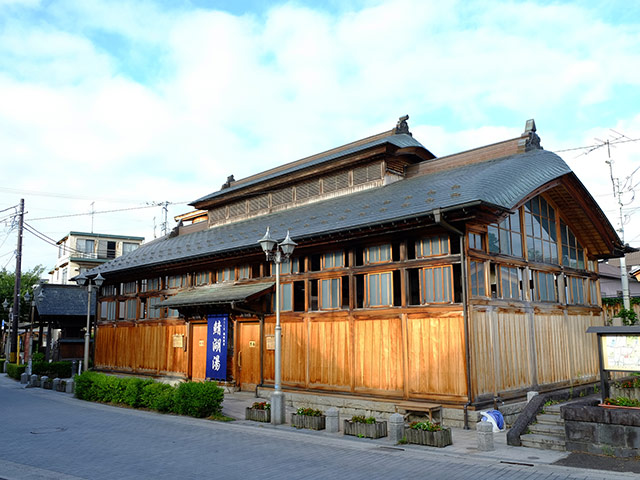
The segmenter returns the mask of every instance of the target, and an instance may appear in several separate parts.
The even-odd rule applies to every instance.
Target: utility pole
[[[163,235],[166,235],[168,231],[168,222],[167,218],[168,214],[168,205],[169,203],[170,202],[166,201],[162,203],[161,202],[163,214],[163,223],[161,224],[161,228]]]
[[[616,198],[619,209],[619,215],[620,227],[619,232],[622,243],[624,246],[624,221],[622,195],[619,179],[614,178],[612,164],[613,162],[610,155],[610,144],[608,139],[605,143],[607,147],[608,159],[606,162],[609,165],[614,197]],[[629,284],[628,273],[626,267],[626,259],[624,255],[620,259],[620,270],[622,289],[623,303],[624,309],[631,309],[630,300]]]
[[[12,313],[12,326],[11,339],[10,362],[13,363],[17,363],[18,339],[18,325],[20,313],[20,299],[21,277],[21,267],[22,247],[24,216],[24,199],[20,200],[18,219],[18,235],[16,257],[16,266],[14,292],[14,299]]]

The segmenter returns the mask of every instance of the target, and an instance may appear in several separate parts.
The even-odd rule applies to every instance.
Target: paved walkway
[[[3,446],[0,450],[0,480],[157,479],[195,479],[206,478],[229,479],[317,479],[334,478],[362,480],[400,478],[436,478],[470,480],[492,480],[498,478],[521,480],[543,479],[548,480],[610,480],[638,478],[634,475],[564,467],[549,464],[555,459],[567,454],[506,446],[503,434],[496,434],[496,452],[483,453],[476,451],[474,432],[455,429],[453,446],[439,449],[409,445],[395,446],[388,439],[371,440],[326,433],[292,429],[286,425],[276,426],[241,420],[225,423],[123,408],[81,401],[62,393],[39,389],[25,389],[18,383],[0,374],[0,399]],[[252,394],[240,393],[226,396],[224,407],[225,414],[244,419],[244,408],[255,400]]]

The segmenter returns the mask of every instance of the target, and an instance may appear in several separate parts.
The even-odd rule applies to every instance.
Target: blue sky
[[[170,216],[190,210],[186,203],[218,189],[229,174],[241,177],[392,128],[399,116],[409,113],[413,135],[438,156],[520,135],[528,118],[535,118],[544,148],[558,152],[622,137],[640,138],[640,7],[634,1],[583,2],[392,0],[338,2],[198,1],[75,1],[0,0],[0,148],[3,170],[0,185],[0,211],[25,197],[30,225],[57,240],[70,231],[91,230],[90,203],[96,211],[138,209],[94,215],[94,231],[153,237],[161,218],[160,208],[142,208],[153,202],[171,201]],[[584,155],[589,149],[560,152],[618,228],[617,211],[612,198],[606,148]],[[611,149],[615,176],[631,187],[640,181],[640,172],[627,179],[640,164],[640,142],[628,142]],[[25,242],[25,266],[55,264],[56,249],[28,235]],[[625,240],[640,248],[640,223],[632,190],[625,194]],[[11,268],[16,233],[0,223],[0,266]]]

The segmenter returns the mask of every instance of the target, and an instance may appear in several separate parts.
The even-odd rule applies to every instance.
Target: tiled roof
[[[407,178],[388,185],[289,209],[172,238],[167,237],[141,246],[136,250],[95,268],[90,272],[106,274],[182,261],[215,256],[226,252],[258,248],[258,242],[269,225],[274,239],[283,239],[289,229],[293,239],[297,241],[321,235],[427,215],[438,208],[444,211],[480,203],[511,209],[522,199],[540,186],[571,172],[565,162],[554,153],[542,150],[533,150],[528,152],[436,173]]]
[[[285,175],[289,174],[330,161],[377,146],[382,145],[386,143],[394,145],[400,148],[411,147],[420,147],[424,148],[422,144],[416,140],[411,135],[405,134],[398,134],[376,139],[365,143],[359,144],[343,149],[336,149],[329,152],[325,155],[311,156],[308,162],[303,160],[295,162],[288,168],[283,168],[273,169],[273,171],[247,178],[233,183],[227,188],[210,194],[200,198],[190,203],[190,205],[195,205],[200,203],[234,191],[239,189],[244,188]]]
[[[39,292],[35,294],[36,308],[40,316],[54,316],[58,317],[71,316],[87,316],[87,289],[79,286],[71,285],[45,284],[41,284],[38,290],[42,290],[43,296],[40,297]],[[96,300],[95,289],[92,298],[92,306],[91,315],[95,314]]]

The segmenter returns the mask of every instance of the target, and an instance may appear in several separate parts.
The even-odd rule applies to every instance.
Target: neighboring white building
[[[58,258],[54,268],[49,273],[49,282],[53,284],[69,284],[71,278],[101,264],[135,250],[143,243],[144,237],[114,235],[71,231],[70,233],[57,242],[58,248]]]

